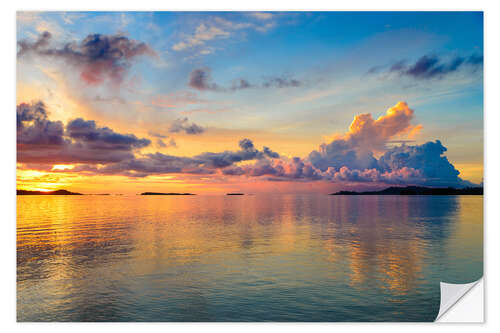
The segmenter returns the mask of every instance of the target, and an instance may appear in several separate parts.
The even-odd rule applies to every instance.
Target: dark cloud
[[[231,90],[235,91],[236,90],[241,90],[251,88],[254,86],[247,81],[248,80],[242,79],[237,79],[232,82]]]
[[[174,133],[184,132],[187,134],[194,135],[203,133],[205,130],[204,128],[194,123],[189,124],[188,118],[179,118],[174,121],[171,125],[169,129],[169,132]]]
[[[383,172],[391,172],[405,168],[417,170],[422,179],[425,179],[425,183],[429,185],[442,186],[463,182],[458,178],[459,172],[448,160],[443,154],[447,151],[440,141],[436,139],[435,143],[431,141],[421,145],[410,146],[404,144],[390,149],[380,157],[378,163],[379,169]]]
[[[48,117],[45,104],[42,102],[36,102],[31,104],[23,103],[16,106],[17,124],[17,144],[28,145],[33,144],[53,146],[58,146],[64,144],[65,141],[63,137],[64,129],[62,122],[58,121],[51,121],[46,118]]]
[[[211,69],[207,67],[195,69],[189,75],[188,85],[192,88],[202,91],[211,91],[228,92],[242,90],[252,88],[279,88],[298,87],[302,85],[301,81],[285,76],[268,77],[260,84],[253,84],[243,78],[233,80],[231,86],[227,88],[213,82],[211,75]]]
[[[120,134],[106,127],[97,127],[94,121],[87,121],[80,118],[72,120],[65,127],[61,121],[48,121],[48,113],[42,101],[30,104],[22,103],[17,106],[17,158],[20,163],[48,163],[53,164],[76,163],[112,163],[133,158],[133,151],[150,145],[150,140],[137,138],[134,134]]]
[[[195,69],[190,73],[189,78],[188,85],[193,88],[199,90],[203,91],[208,90],[217,91],[222,89],[216,83],[212,82],[211,75],[211,69],[206,67],[204,68]]]
[[[151,131],[148,132],[149,135],[160,139],[164,139],[168,138],[168,136],[163,134]]]
[[[146,147],[152,142],[147,139],[140,139],[132,134],[123,134],[117,133],[107,127],[97,128],[95,121],[91,120],[87,121],[81,118],[77,118],[67,123],[66,130],[66,135],[70,138],[74,139],[80,143],[85,144],[90,147],[95,147],[99,149],[125,150],[129,150]]]
[[[161,139],[157,139],[156,144],[161,148],[173,147],[177,147],[177,146],[176,142],[174,138],[172,138],[167,142],[165,144],[165,141]]]
[[[267,153],[265,153],[256,149],[252,141],[248,139],[243,139],[238,143],[241,149],[238,151],[226,151],[219,153],[213,153],[209,152],[203,153],[194,157],[195,159],[200,161],[202,165],[212,168],[223,168],[234,164],[243,161],[258,159],[262,159],[271,154],[277,154],[267,149]]]
[[[283,76],[281,77],[273,77],[267,78],[265,82],[261,85],[266,88],[272,87],[279,88],[295,87],[298,87],[302,85],[302,82],[295,79]]]
[[[160,153],[151,154],[147,154],[137,158],[131,158],[117,163],[113,163],[100,168],[90,165],[81,166],[75,171],[84,171],[99,174],[116,174],[137,177],[144,177],[153,174],[180,173],[193,174],[213,174],[218,170],[233,166],[239,162],[253,160],[265,160],[269,154],[273,155],[276,154],[268,149],[266,153],[255,148],[252,141],[248,139],[244,139],[239,142],[240,150],[234,151],[226,151],[215,153],[211,152],[207,152],[191,157],[183,157],[168,155]]]
[[[152,56],[156,54],[148,45],[142,42],[136,41],[122,35],[113,35],[91,34],[81,41],[68,43],[59,48],[54,47],[50,47],[51,35],[49,32],[43,32],[34,43],[24,40],[18,42],[18,57],[23,57],[31,54],[38,56],[64,60],[67,64],[77,67],[80,71],[81,77],[87,84],[98,84],[109,78],[113,83],[120,83],[133,62],[138,56],[146,55]]]
[[[314,150],[309,154],[308,159],[314,167],[324,172],[331,167],[339,169],[343,166],[353,169],[364,169],[376,167],[376,160],[373,156],[373,152],[359,152],[352,143],[341,139],[339,140],[335,140],[328,144],[322,144],[318,150]]]
[[[389,68],[389,72],[399,73],[401,75],[412,77],[418,79],[424,79],[441,78],[448,74],[455,72],[461,69],[465,66],[469,66],[474,70],[483,63],[483,56],[477,55],[473,55],[466,57],[457,56],[447,60],[435,55],[424,55],[413,64],[407,64],[404,60],[396,62]]]
[[[274,152],[269,148],[265,146],[263,148],[263,154],[270,158],[278,158],[281,156],[276,152]]]

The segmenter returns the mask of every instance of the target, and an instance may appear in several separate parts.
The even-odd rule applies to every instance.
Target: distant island
[[[244,195],[244,193],[228,193],[225,195]]]
[[[405,187],[390,187],[383,190],[377,191],[358,192],[352,191],[341,191],[334,193],[329,194],[331,195],[483,195],[483,187],[469,187],[461,189],[451,188],[452,187],[444,188],[434,188],[426,187],[410,186]]]
[[[71,192],[66,190],[61,189],[63,190],[49,191],[48,192],[42,191],[37,191],[21,190],[17,190],[17,195],[84,195],[80,193]]]
[[[144,192],[139,195],[194,195],[196,194],[188,193],[166,193],[150,192]]]

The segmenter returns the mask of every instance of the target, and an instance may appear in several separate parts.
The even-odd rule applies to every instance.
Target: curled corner
[[[440,291],[441,295],[439,312],[435,320],[435,321],[439,321],[440,317],[441,317],[451,308],[479,282],[482,278],[478,280],[471,283],[465,284],[455,284],[440,282]]]

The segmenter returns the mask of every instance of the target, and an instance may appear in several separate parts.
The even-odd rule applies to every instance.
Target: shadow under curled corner
[[[467,322],[480,323],[484,321],[483,306],[484,299],[483,278],[478,279],[480,280],[465,284],[455,284],[440,282],[440,291],[441,295],[439,312],[435,320],[437,322]],[[474,288],[476,292],[474,297],[467,297]],[[468,313],[466,317],[460,315],[464,313]],[[455,311],[457,313],[450,313]]]

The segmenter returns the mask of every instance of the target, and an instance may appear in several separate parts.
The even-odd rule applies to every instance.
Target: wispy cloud
[[[197,46],[204,45],[208,41],[213,40],[217,38],[225,38],[229,37],[231,33],[228,31],[216,26],[209,26],[203,23],[198,26],[193,34],[184,40],[177,43],[173,45],[172,49],[175,51],[181,51]]]
[[[265,20],[263,21],[271,20],[274,16],[274,14],[270,12],[251,12],[253,13],[249,13],[249,15],[256,18],[260,20]]]
[[[172,50],[179,52],[184,51],[194,52],[193,56],[207,55],[214,53],[216,49],[211,43],[230,38],[234,40],[235,34],[239,31],[253,30],[260,32],[265,32],[275,27],[277,23],[273,14],[269,13],[250,13],[249,16],[260,22],[253,22],[240,19],[236,19],[236,16],[232,15],[210,17],[204,20],[195,26],[194,31],[182,34],[181,39],[172,45]]]

